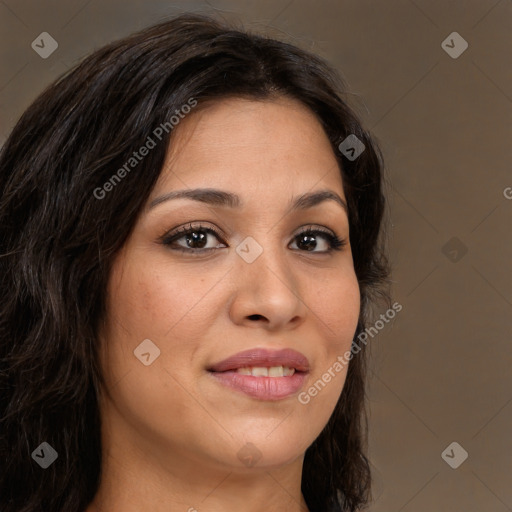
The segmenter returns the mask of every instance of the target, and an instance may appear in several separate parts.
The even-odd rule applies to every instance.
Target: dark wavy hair
[[[3,512],[56,512],[83,511],[91,502],[99,486],[101,471],[100,417],[97,398],[103,382],[98,359],[98,327],[106,316],[106,288],[113,259],[126,241],[162,169],[170,138],[169,131],[130,175],[112,187],[107,200],[98,200],[93,191],[104,185],[159,126],[169,122],[179,108],[194,97],[200,106],[220,98],[235,97],[262,100],[283,96],[296,99],[316,114],[330,141],[339,164],[349,211],[349,231],[355,269],[361,292],[361,309],[355,336],[363,332],[369,321],[369,308],[379,299],[388,299],[389,267],[383,240],[384,194],[383,161],[381,152],[342,97],[347,93],[343,81],[323,60],[288,43],[240,30],[208,16],[185,14],[149,28],[97,50],[47,88],[22,115],[0,152],[0,507]],[[301,488],[310,512],[359,511],[371,498],[371,467],[365,454],[368,442],[365,391],[367,352],[364,346],[349,364],[345,385],[330,420],[305,454]],[[30,455],[44,440],[58,451],[58,461],[43,471]],[[342,155],[337,146],[351,133],[365,144],[364,152],[354,161]]]

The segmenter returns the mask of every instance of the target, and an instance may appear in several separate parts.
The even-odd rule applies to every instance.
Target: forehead
[[[254,100],[235,98],[218,100],[198,108],[179,122],[173,131],[168,154],[155,192],[176,188],[223,185],[229,188],[245,186],[255,190],[263,185],[277,187],[290,187],[290,183],[297,184],[300,188],[327,185],[342,192],[342,185],[339,166],[328,138],[315,114],[299,101],[283,97],[270,100]]]

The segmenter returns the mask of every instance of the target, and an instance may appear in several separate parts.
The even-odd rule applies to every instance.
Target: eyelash
[[[174,250],[186,253],[197,255],[201,253],[206,253],[218,249],[214,247],[203,249],[195,249],[178,246],[171,247],[173,243],[187,235],[196,232],[205,232],[213,235],[224,244],[221,236],[215,229],[201,225],[193,225],[190,223],[173,232],[165,232],[159,239],[160,243]],[[293,237],[293,241],[304,235],[316,236],[320,235],[329,241],[330,248],[325,251],[298,251],[315,254],[329,254],[333,251],[340,251],[345,247],[347,243],[346,239],[340,239],[338,236],[318,227],[313,229],[309,226],[305,229]]]

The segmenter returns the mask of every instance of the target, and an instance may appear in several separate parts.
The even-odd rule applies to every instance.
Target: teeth
[[[268,376],[269,372],[268,368],[264,367],[252,367],[252,376]]]
[[[283,367],[284,375],[285,376],[290,376],[294,375],[295,372],[295,368]]]
[[[281,366],[277,366],[279,367],[270,367],[268,370],[268,376],[271,377],[283,377],[284,375],[284,368]]]
[[[237,369],[236,372],[243,375],[251,375],[257,377],[263,376],[267,377],[284,377],[291,376],[295,373],[295,369],[287,367],[279,366],[275,366],[273,367],[246,367]]]

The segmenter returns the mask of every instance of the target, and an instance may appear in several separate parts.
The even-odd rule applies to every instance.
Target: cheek
[[[344,386],[348,365],[339,366],[339,357],[343,355],[350,350],[357,326],[360,312],[360,288],[354,272],[348,270],[342,279],[332,281],[316,294],[316,303],[313,308],[318,317],[318,327],[323,334],[324,341],[322,355],[314,376],[317,383],[316,390],[310,390],[319,411],[323,408],[328,411],[333,408]]]
[[[299,409],[302,419],[301,423],[305,428],[310,430],[309,434],[315,437],[327,422],[332,413],[341,394],[345,383],[348,367],[343,355],[350,350],[357,326],[360,310],[360,288],[355,274],[350,268],[345,273],[324,281],[319,281],[312,287],[306,290],[305,297],[305,302],[312,314],[321,345],[316,347],[317,357],[317,364],[307,384],[298,397]],[[340,364],[340,356],[344,362]]]
[[[109,343],[103,343],[104,363],[109,369],[112,381],[119,379],[129,372],[139,373],[141,369],[151,370],[149,379],[156,374],[155,368],[170,370],[183,380],[189,380],[190,367],[194,360],[194,356],[210,326],[214,324],[217,314],[211,302],[215,286],[224,276],[225,272],[203,272],[200,276],[192,266],[183,269],[170,268],[168,261],[161,261],[159,257],[152,260],[137,257],[137,252],[133,250],[130,259],[119,258],[112,270],[109,286],[107,307],[109,312],[108,328],[103,337]],[[134,354],[134,350],[146,339],[151,340],[161,352],[158,357],[149,367],[144,367]]]
[[[332,353],[340,350],[347,346],[349,347],[355,333],[360,312],[360,288],[355,274],[352,269],[348,269],[340,276],[334,276],[320,284],[312,282],[311,287],[306,294],[305,302],[316,318],[317,325],[325,340],[325,353]]]
[[[190,433],[187,426],[201,418],[202,411],[187,390],[192,390],[190,366],[194,353],[199,347],[206,323],[213,321],[203,316],[206,312],[203,303],[199,300],[211,286],[200,277],[195,277],[178,272],[168,273],[164,270],[155,271],[156,264],[131,261],[118,264],[113,268],[109,285],[107,308],[109,312],[108,328],[102,333],[102,367],[110,396],[123,417],[128,420],[147,436],[156,436],[155,441],[162,443],[162,439],[181,438],[186,439]],[[134,354],[134,350],[146,339],[151,340],[161,352],[150,365],[145,366]],[[177,416],[183,417],[183,422],[175,422]]]
[[[114,317],[132,339],[144,339],[152,336],[164,343],[170,338],[175,338],[174,332],[197,328],[197,319],[202,317],[202,298],[213,285],[214,275],[207,280],[188,269],[184,271],[178,271],[174,268],[167,271],[166,266],[148,263],[147,265],[132,262],[121,269],[113,271],[110,289],[108,307]],[[194,322],[189,321],[194,316]]]

